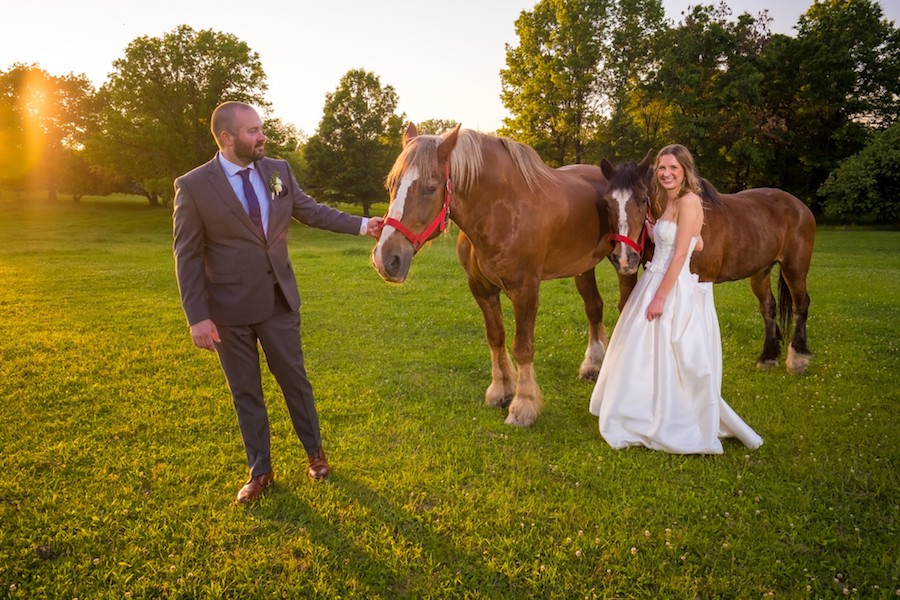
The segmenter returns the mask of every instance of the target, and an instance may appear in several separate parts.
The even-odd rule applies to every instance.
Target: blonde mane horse
[[[521,426],[532,425],[544,404],[534,371],[534,332],[541,280],[574,277],[588,320],[588,343],[578,376],[584,379],[596,379],[608,340],[602,323],[603,303],[596,285],[594,266],[611,252],[608,208],[604,198],[607,182],[598,166],[576,165],[553,169],[546,166],[532,148],[505,138],[457,128],[439,136],[419,135],[411,123],[403,138],[403,148],[386,181],[392,199],[381,238],[371,254],[374,266],[384,280],[398,284],[406,280],[415,252],[445,229],[448,218],[458,224],[457,255],[468,277],[469,288],[483,314],[491,359],[491,382],[485,394],[485,404],[495,407],[509,406],[506,423]],[[507,354],[500,298],[501,291],[511,300],[515,317],[515,336],[512,348],[517,370]],[[635,284],[636,274],[619,275],[620,308]]]

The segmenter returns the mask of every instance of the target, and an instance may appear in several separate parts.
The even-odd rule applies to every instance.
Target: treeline
[[[503,100],[512,115],[501,132],[533,146],[552,164],[640,159],[649,149],[680,141],[693,150],[702,173],[724,191],[763,186],[781,187],[804,199],[818,214],[841,220],[867,218],[887,222],[900,221],[900,175],[892,165],[900,164],[900,33],[873,0],[823,0],[812,4],[796,25],[796,37],[771,33],[768,14],[732,16],[726,4],[695,6],[674,26],[666,22],[660,0],[543,0],[516,21],[519,45],[507,48],[507,68],[502,71]]]
[[[875,0],[827,0],[814,3],[796,24],[796,37],[772,34],[767,14],[733,16],[726,4],[694,6],[674,24],[665,19],[661,0],[541,0],[516,20],[517,45],[507,45],[501,99],[511,115],[498,132],[533,146],[549,164],[634,160],[668,143],[681,142],[693,149],[704,175],[725,191],[757,186],[781,187],[803,198],[821,218],[897,223],[900,213],[900,33]],[[372,203],[388,200],[382,182],[399,150],[405,115],[397,113],[396,90],[365,69],[349,70],[326,100],[316,133],[308,137],[270,112],[265,73],[257,53],[234,35],[182,26],[160,37],[139,37],[130,43],[99,90],[82,75],[53,76],[34,64],[16,64],[0,74],[0,189],[47,189],[49,197],[122,192],[144,195],[153,206],[170,203],[173,178],[206,161],[216,150],[207,125],[212,109],[224,99],[242,100],[258,106],[265,114],[269,154],[291,160],[305,188],[321,200],[359,202],[367,213]],[[419,125],[420,132],[438,133],[455,121],[435,119]],[[451,85],[466,85],[463,77]]]

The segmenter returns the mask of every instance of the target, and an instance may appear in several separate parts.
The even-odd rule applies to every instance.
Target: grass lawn
[[[370,239],[326,233],[295,225],[290,246],[303,302],[304,345],[334,476],[316,484],[305,477],[305,456],[271,376],[264,379],[272,422],[276,484],[260,503],[247,509],[231,504],[247,470],[233,409],[215,355],[193,349],[179,304],[171,255],[171,213],[123,197],[56,203],[5,193],[0,198],[0,491],[0,598],[761,598],[897,597],[900,593],[900,392],[900,231],[820,228],[810,281],[809,338],[814,360],[805,376],[756,369],[763,328],[747,281],[716,286],[725,362],[723,396],[766,441],[756,452],[728,440],[722,456],[674,456],[636,448],[614,452],[599,436],[596,419],[587,412],[591,383],[576,380],[587,337],[583,311],[572,279],[544,283],[536,336],[536,371],[547,405],[535,425],[525,430],[504,425],[505,413],[482,405],[490,367],[480,314],[469,294],[449,236],[436,240],[417,255],[410,281],[401,287],[383,283],[369,264]],[[617,317],[614,273],[607,263],[597,270],[611,332]]]

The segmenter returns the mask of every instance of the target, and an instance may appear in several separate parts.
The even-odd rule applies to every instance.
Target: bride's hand
[[[663,314],[664,304],[664,300],[659,298],[654,298],[649,305],[646,312],[646,317],[648,321],[652,321]]]

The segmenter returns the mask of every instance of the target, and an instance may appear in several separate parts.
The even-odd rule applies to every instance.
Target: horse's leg
[[[525,427],[533,424],[543,405],[543,400],[541,392],[536,381],[533,364],[534,352],[534,336],[537,311],[540,281],[534,281],[509,289],[508,293],[514,309],[516,328],[513,346],[513,353],[517,363],[518,373],[516,392],[509,407],[509,413],[505,422],[507,424]]]
[[[809,256],[804,264],[801,259],[799,267],[788,261],[781,266],[780,285],[785,287],[791,298],[791,305],[793,320],[793,334],[788,349],[786,361],[786,368],[790,373],[803,374],[807,369],[812,355],[807,345],[807,331],[806,327],[810,300],[807,290],[807,283],[806,279],[809,267]],[[785,299],[783,292],[780,296],[780,301],[784,303]]]
[[[759,302],[759,311],[764,321],[765,335],[762,352],[757,361],[757,367],[762,368],[770,368],[775,366],[780,352],[780,343],[781,333],[778,327],[776,317],[776,302],[772,292],[770,275],[771,266],[763,271],[754,275],[750,279],[751,288]]]
[[[638,281],[638,272],[628,275],[617,272],[618,284],[620,294],[619,297],[618,307],[620,314]]]
[[[490,294],[475,282],[470,279],[470,288],[477,303],[483,314],[485,325],[485,336],[490,350],[491,360],[491,383],[488,387],[485,394],[485,405],[493,407],[507,406],[511,401],[516,390],[516,370],[509,357],[505,344],[505,335],[499,291]]]
[[[512,364],[505,346],[505,334],[500,297],[500,289],[489,282],[482,276],[472,253],[471,243],[461,232],[457,242],[458,257],[468,276],[468,284],[471,292],[483,315],[485,326],[485,336],[490,350],[491,360],[491,383],[485,392],[485,404],[492,407],[506,406],[510,403],[515,392],[516,371]]]
[[[588,332],[589,336],[588,343],[579,372],[579,378],[586,380],[595,380],[599,372],[605,353],[607,342],[607,335],[603,323],[603,302],[596,284],[595,269],[592,268],[574,278],[577,289],[583,300],[585,313],[589,324]]]

